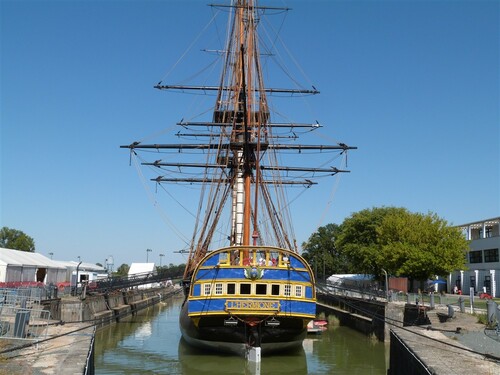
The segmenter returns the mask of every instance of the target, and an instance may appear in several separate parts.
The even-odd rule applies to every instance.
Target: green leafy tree
[[[335,244],[336,237],[339,235],[340,227],[336,224],[328,224],[325,226],[321,227],[309,237],[307,241],[302,244],[303,254],[304,257],[309,263],[313,269],[318,279],[323,278],[327,278],[330,274],[347,273],[350,271],[350,266],[349,261],[340,249]]]
[[[27,235],[23,232],[19,230],[13,229],[7,227],[3,227],[0,231],[0,247],[5,248],[24,251],[29,252],[35,252],[35,244],[33,238]]]
[[[156,267],[157,273],[161,275],[166,278],[176,279],[177,278],[182,278],[183,272],[184,274],[185,264],[175,265],[171,263],[167,266],[163,266],[159,267],[159,266]]]
[[[380,250],[388,271],[398,276],[404,275],[417,280],[425,280],[435,275],[445,275],[455,270],[465,268],[466,252],[468,248],[468,242],[462,234],[459,229],[449,226],[445,220],[432,213],[426,215],[405,211],[394,215],[390,215],[385,218],[378,229]]]
[[[114,274],[116,276],[127,276],[130,268],[131,267],[127,264],[123,264],[119,266]]]
[[[342,248],[344,253],[356,267],[356,272],[377,275],[381,275],[384,268],[390,275],[405,276],[411,279],[423,280],[435,275],[445,275],[454,270],[464,268],[465,262],[465,254],[468,248],[468,243],[458,229],[449,226],[446,221],[431,213],[427,214],[413,213],[404,208],[392,207],[381,207],[358,211],[345,220],[341,226],[336,245]]]

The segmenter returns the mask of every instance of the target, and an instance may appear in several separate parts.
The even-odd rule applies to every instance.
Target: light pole
[[[145,263],[148,263],[149,255],[150,251],[151,252],[153,251],[150,249],[148,249],[146,250],[147,254],[147,262]]]
[[[385,276],[385,291],[387,302],[388,300],[388,275],[386,270],[384,269],[381,270],[384,272]]]
[[[54,253],[53,252],[49,252],[48,255],[49,255],[51,260],[52,260]]]
[[[160,258],[160,268],[162,265],[162,257],[164,257],[164,254],[159,254]]]

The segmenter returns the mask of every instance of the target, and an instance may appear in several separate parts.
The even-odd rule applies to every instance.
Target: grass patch
[[[488,325],[488,318],[486,314],[476,313],[472,314],[477,318],[477,322],[481,324]]]

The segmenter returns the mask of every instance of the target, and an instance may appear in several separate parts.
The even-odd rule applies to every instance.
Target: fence
[[[367,282],[359,283],[349,283],[349,285],[345,285],[342,283],[333,283],[329,281],[325,283],[316,283],[316,287],[318,292],[328,295],[335,295],[348,297],[357,298],[368,300],[385,299],[386,297],[385,291],[380,289],[377,282],[365,283]]]
[[[50,312],[42,308],[40,304],[41,300],[46,298],[47,291],[45,288],[33,287],[20,287],[18,288],[8,288],[0,289],[0,339],[9,339],[36,340],[47,335],[48,324],[50,319]]]

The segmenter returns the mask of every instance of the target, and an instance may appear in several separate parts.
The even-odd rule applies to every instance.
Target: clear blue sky
[[[185,262],[183,256],[172,252],[184,247],[149,200],[135,169],[129,166],[128,151],[118,148],[168,127],[183,117],[183,110],[170,94],[155,90],[152,86],[161,80],[212,16],[205,1],[1,1],[1,126],[0,225],[18,229],[35,238],[37,253],[54,253],[54,259],[102,262],[112,254],[116,264],[146,261],[146,248],[153,249],[149,259],[159,263],[159,254],[164,252],[163,264]],[[355,211],[377,206],[403,206],[414,212],[434,212],[454,225],[500,215],[499,52],[499,1],[297,1],[286,2],[291,7],[282,36],[312,83],[322,92],[309,101],[315,117],[299,120],[322,122],[325,135],[360,148],[349,155],[350,174],[342,176],[331,208],[321,224],[340,223]],[[297,242],[304,242],[316,228],[325,203],[309,195],[308,214],[296,213]],[[175,212],[168,211],[169,220],[175,221]],[[190,70],[190,61],[184,61],[183,69]]]

